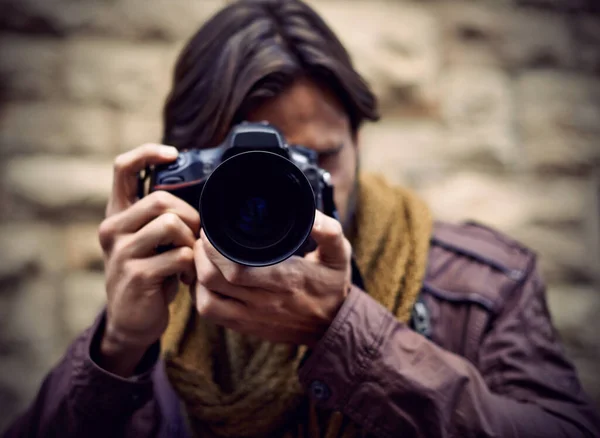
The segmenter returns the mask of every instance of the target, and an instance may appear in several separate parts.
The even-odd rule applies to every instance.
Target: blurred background
[[[540,253],[552,315],[587,390],[600,407],[600,36],[600,3],[590,0],[398,1],[351,0],[311,2],[347,45],[360,72],[369,80],[381,100],[383,121],[363,129],[361,154],[365,168],[382,172],[393,181],[414,187],[429,203],[439,220],[476,219],[510,234]],[[144,142],[160,141],[162,102],[168,90],[172,66],[183,43],[206,18],[227,2],[211,0],[0,0],[0,430],[31,400],[44,374],[55,364],[74,337],[91,322],[104,301],[102,258],[96,235],[111,184],[113,157]]]

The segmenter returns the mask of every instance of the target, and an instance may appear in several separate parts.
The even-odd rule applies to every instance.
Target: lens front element
[[[295,253],[302,245],[310,233],[314,221],[315,207],[314,194],[308,181],[300,169],[291,161],[275,153],[260,151],[251,151],[236,155],[223,162],[211,175],[206,182],[200,199],[200,210],[202,225],[208,238],[216,249],[228,258],[238,263],[251,266],[264,266],[281,262]]]

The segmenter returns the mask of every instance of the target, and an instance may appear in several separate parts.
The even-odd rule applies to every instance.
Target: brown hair
[[[346,109],[354,133],[365,119],[378,120],[376,99],[366,83],[354,69],[348,53],[333,32],[314,10],[299,0],[241,0],[228,5],[205,23],[189,41],[180,55],[175,67],[172,88],[164,107],[164,129],[163,142],[182,149],[212,147],[221,141],[233,124],[241,122],[249,109],[266,99],[276,96],[300,76],[306,76],[329,87],[338,97]]]

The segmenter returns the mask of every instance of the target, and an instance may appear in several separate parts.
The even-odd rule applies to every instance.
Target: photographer
[[[346,50],[317,14],[298,0],[246,0],[232,3],[212,18],[192,37],[178,59],[172,89],[164,108],[164,145],[146,144],[116,158],[112,192],[99,233],[105,261],[107,307],[94,324],[74,342],[59,365],[47,376],[32,407],[7,431],[7,437],[190,437],[417,437],[477,436],[482,437],[591,437],[600,435],[600,423],[556,337],[546,306],[544,289],[533,252],[502,234],[482,226],[434,223],[426,205],[410,191],[387,184],[383,179],[359,172],[359,133],[362,122],[378,120],[375,96],[353,68]],[[159,189],[139,198],[138,174],[148,167],[173,163],[185,150],[215,148],[242,122],[268,122],[280,131],[289,145],[302,145],[317,153],[319,166],[330,174],[339,221],[318,210],[310,233],[317,249],[268,266],[248,266],[231,261],[209,240],[198,208],[172,193]],[[250,184],[241,178],[231,184]]]

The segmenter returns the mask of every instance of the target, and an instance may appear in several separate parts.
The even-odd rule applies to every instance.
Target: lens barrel
[[[314,193],[308,180],[300,168],[291,161],[276,153],[255,150],[237,154],[222,162],[212,173],[205,183],[200,199],[199,209],[203,228],[208,239],[219,252],[232,261],[246,266],[266,266],[278,263],[290,257],[300,249],[310,234],[313,225],[316,207]]]

